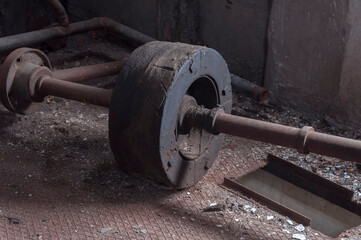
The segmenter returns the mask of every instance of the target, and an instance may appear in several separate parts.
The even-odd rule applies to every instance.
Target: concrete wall
[[[273,97],[298,109],[323,116],[327,116],[344,123],[348,123],[355,126],[361,126],[361,70],[358,65],[361,59],[361,2],[357,0],[341,0],[337,1],[323,0],[313,0],[295,1],[275,0],[272,8],[268,33],[268,43],[269,47],[265,80],[265,84],[271,91]]]
[[[341,121],[347,121],[356,126],[361,126],[361,69],[359,65],[361,62],[361,2],[357,0],[350,0],[349,7],[349,12],[347,20],[349,30],[343,60],[341,76],[339,84],[339,90],[338,95],[333,104],[331,109],[335,118]]]
[[[268,30],[268,44],[269,46],[265,84],[271,91],[271,94],[283,101],[302,110],[323,114],[329,110],[330,104],[337,95],[342,69],[343,57],[347,40],[348,24],[347,25],[348,7],[348,0],[331,1],[329,0],[312,0],[294,1],[276,0],[273,5],[270,18],[270,24]]]
[[[271,8],[272,2],[267,0],[200,0],[200,35],[202,42],[206,45],[216,49],[224,56],[232,72],[233,73],[256,83],[263,85],[264,72],[265,68],[267,49],[267,43],[266,38],[267,34],[268,20]]]
[[[177,41],[195,44],[206,45],[219,51],[225,58],[229,65],[232,72],[257,83],[263,84],[264,73],[267,48],[266,40],[268,19],[271,5],[271,0],[170,0],[138,0],[130,1],[108,0],[106,4],[101,4],[96,0],[85,1],[68,1],[68,10],[74,21],[97,16],[105,16],[109,17],[160,40],[171,41]]]
[[[109,17],[126,25],[153,37],[156,37],[157,19],[157,0],[133,0],[129,1],[113,0],[108,0],[104,1],[94,0],[78,1],[68,0],[67,5],[68,12],[72,20],[75,21],[87,19],[98,16],[102,16]]]
[[[52,15],[52,9],[48,6],[44,0],[34,0],[30,1],[26,0],[0,0],[0,37],[24,32],[26,31],[40,29],[47,26],[51,23],[56,20]]]

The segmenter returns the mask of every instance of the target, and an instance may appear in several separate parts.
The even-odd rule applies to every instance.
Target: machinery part
[[[36,78],[41,75],[51,75],[51,66],[50,62],[44,53],[35,49],[25,48],[20,48],[11,53],[0,67],[0,98],[3,105],[10,111],[21,114],[28,114],[36,111],[38,104],[31,99],[30,78]],[[47,68],[39,68],[43,66]]]
[[[119,23],[111,19],[104,17],[98,17],[92,19],[70,24],[68,27],[64,27],[60,26],[19,34],[0,38],[0,53],[22,47],[37,44],[53,39],[86,32],[100,30],[106,30],[111,31],[118,34],[122,36],[133,44],[137,45],[141,45],[148,42],[156,40],[148,36],[130,28]]]
[[[100,106],[109,107],[111,100],[112,90],[110,90],[89,86],[66,81],[53,78],[49,76],[46,76],[39,79],[36,84],[36,94],[42,98],[50,95],[87,103]]]
[[[232,96],[229,70],[223,58],[215,51],[208,48],[180,43],[158,42],[150,42],[136,49],[129,58],[125,64],[114,87],[109,115],[109,136],[111,148],[122,169],[126,171],[140,174],[177,188],[185,188],[196,184],[212,165],[221,147],[222,135],[214,135],[203,130],[193,128],[189,129],[179,126],[180,116],[184,110],[196,103],[211,108],[222,105],[225,112],[231,112]],[[194,101],[187,101],[186,95],[193,96]]]
[[[239,77],[235,75],[231,74],[231,81],[233,89],[237,89],[238,90],[242,93],[253,98],[254,99],[259,102],[264,102],[268,100],[270,96],[269,92],[268,90],[249,81],[245,79]]]
[[[69,25],[69,19],[66,11],[64,7],[60,2],[59,0],[46,0],[47,2],[54,11],[56,15],[57,20],[59,24],[60,25],[65,27]]]
[[[88,66],[84,66],[68,69],[57,70],[52,72],[54,78],[61,79],[65,81],[76,82],[81,82],[102,77],[110,76],[119,74],[124,64],[125,60],[121,60],[123,61],[118,61],[112,62],[93,65]]]
[[[51,66],[49,61],[45,54],[38,50],[27,48],[22,48],[14,51],[7,57],[4,63],[0,68],[0,98],[4,106],[10,111],[22,114],[28,114],[37,110],[38,103],[43,101],[44,97],[50,95],[79,101],[101,106],[109,107],[111,98],[112,91],[95,87],[83,85],[54,78],[51,70]],[[80,70],[76,68],[74,72],[79,75],[80,72],[84,74],[79,77],[88,78],[96,76],[100,77],[103,74],[108,74],[116,70],[107,67],[117,67],[116,72],[118,72],[122,62],[117,62],[102,66],[97,65],[91,70],[88,75],[83,73],[84,68]],[[84,69],[92,68],[88,66]]]
[[[123,170],[144,175],[176,188],[185,188],[196,184],[212,165],[221,147],[222,133],[296,149],[301,153],[311,152],[354,162],[361,163],[361,141],[343,138],[315,132],[312,127],[296,128],[230,115],[232,101],[231,78],[226,64],[221,56],[214,50],[204,47],[185,44],[153,41],[142,46],[135,50],[126,62],[120,74],[113,91],[79,84],[54,78],[50,69],[50,63],[44,54],[37,50],[26,48],[16,50],[8,56],[0,69],[0,97],[4,105],[11,111],[24,114],[32,111],[35,102],[41,102],[46,95],[52,95],[85,102],[110,108],[109,117],[109,138],[112,151]]]
[[[214,131],[263,142],[296,149],[301,153],[306,154],[310,152],[354,162],[361,163],[361,141],[319,133],[315,132],[312,127],[303,127],[302,129],[245,118],[224,113],[222,110],[217,110],[219,113],[212,113],[213,109],[206,109],[199,106],[189,108],[184,118],[184,122],[198,128],[204,128],[205,126],[203,118],[208,118],[208,122],[212,123]]]

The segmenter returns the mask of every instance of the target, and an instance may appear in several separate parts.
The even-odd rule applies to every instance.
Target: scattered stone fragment
[[[290,234],[290,231],[286,229],[282,229],[282,231],[288,234]]]
[[[147,230],[145,229],[141,229],[140,232],[144,234],[147,234]]]
[[[224,227],[220,224],[216,225],[218,228],[221,228]]]
[[[99,114],[98,117],[100,119],[108,119],[108,114]]]
[[[289,220],[287,220],[287,222],[289,225],[293,225],[293,221]]]
[[[270,215],[265,218],[268,220],[273,220],[274,218],[274,216]]]
[[[132,228],[137,229],[141,228],[141,225],[134,225],[136,226],[132,226]]]
[[[256,212],[256,208],[251,208],[251,210],[250,210],[252,214],[255,214]]]
[[[225,205],[221,204],[218,204],[214,205],[207,207],[203,209],[203,212],[209,212],[224,211],[225,209]]]
[[[232,212],[233,211],[240,209],[239,208],[239,206],[237,202],[233,202],[231,205]]]
[[[300,232],[304,231],[305,229],[305,227],[301,224],[300,224],[296,226],[295,229]]]
[[[9,223],[12,224],[20,224],[20,220],[16,218],[10,217],[6,217],[4,218],[8,219]]]
[[[293,239],[302,240],[306,240],[306,238],[304,234],[293,234],[292,237]]]
[[[216,203],[212,203],[208,206],[213,207],[211,206],[216,206],[218,204]]]
[[[103,234],[107,233],[109,231],[113,229],[110,227],[106,227],[108,228],[102,228],[100,232]]]

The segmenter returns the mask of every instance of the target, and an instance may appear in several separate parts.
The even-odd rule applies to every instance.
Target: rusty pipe
[[[251,97],[257,101],[260,102],[264,102],[268,100],[270,96],[270,94],[268,90],[249,81],[233,74],[231,74],[231,83],[233,88],[239,90],[239,91],[247,96]]]
[[[125,60],[121,60],[123,61],[118,61],[112,62],[93,65],[79,67],[68,69],[56,70],[52,72],[54,78],[72,82],[80,82],[98,78],[103,77],[119,74],[125,62]]]
[[[316,132],[312,127],[304,127],[301,129],[247,118],[224,113],[223,109],[208,109],[197,106],[189,107],[184,119],[187,125],[204,129],[210,132],[223,133],[244,138],[291,148],[297,149],[299,153],[307,154],[311,152],[352,162],[361,163],[361,141],[334,136]]]
[[[60,2],[59,0],[46,0],[50,7],[54,10],[57,20],[58,24],[65,27],[69,25],[69,19],[66,11],[64,7]]]
[[[214,128],[221,133],[224,133],[250,139],[296,149],[301,153],[305,153],[306,154],[310,152],[354,162],[361,163],[361,141],[319,133],[315,132],[312,127],[305,127],[301,129],[282,125],[255,120],[223,113],[220,113],[214,120]]]
[[[110,106],[112,90],[109,90],[80,84],[67,81],[60,80],[49,76],[42,76],[36,84],[36,94],[44,97],[49,95],[68,99],[82,102],[100,106],[108,107]]]
[[[66,27],[60,26],[24,33],[0,38],[0,53],[26,46],[37,44],[53,39],[67,36],[91,31],[101,30],[105,30],[112,31],[122,36],[127,40],[137,45],[141,45],[148,42],[156,40],[144,34],[132,29],[113,20],[105,17],[98,17],[95,18],[70,24],[70,25]]]

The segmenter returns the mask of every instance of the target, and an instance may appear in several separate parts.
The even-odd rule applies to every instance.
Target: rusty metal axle
[[[301,129],[242,117],[224,113],[223,109],[217,109],[213,110],[207,109],[197,106],[190,108],[186,114],[185,119],[186,124],[200,128],[212,128],[212,130],[219,133],[223,133],[249,139],[291,148],[297,149],[299,153],[307,154],[311,152],[314,153],[337,158],[358,163],[361,163],[361,141],[315,132],[312,127],[305,126]]]
[[[59,79],[61,79],[65,81],[76,82],[81,82],[89,80],[118,74],[121,70],[124,64],[125,60],[121,60],[123,61],[117,61],[86,66],[84,66],[68,69],[56,70],[52,72],[53,77]]]
[[[52,72],[46,56],[38,50],[23,48],[15,51],[7,58],[1,70],[2,79],[2,101],[9,110],[20,113],[27,113],[28,105],[32,102],[42,102],[45,96],[50,95],[110,108],[111,102],[112,90],[98,88],[77,83],[90,79],[116,74],[120,71],[125,61],[121,61],[56,71]],[[295,128],[227,114],[220,108],[208,109],[197,106],[195,99],[195,104],[191,105],[187,111],[183,111],[185,115],[181,116],[183,124],[202,129],[214,134],[223,133],[295,149],[304,154],[311,152],[354,162],[361,163],[361,142],[354,140],[315,132],[312,127]],[[18,102],[22,103],[17,111]]]
[[[112,90],[104,89],[96,87],[84,85],[72,82],[57,79],[49,76],[46,76],[39,79],[36,84],[36,94],[44,97],[49,95],[82,102],[105,107],[110,107]]]

